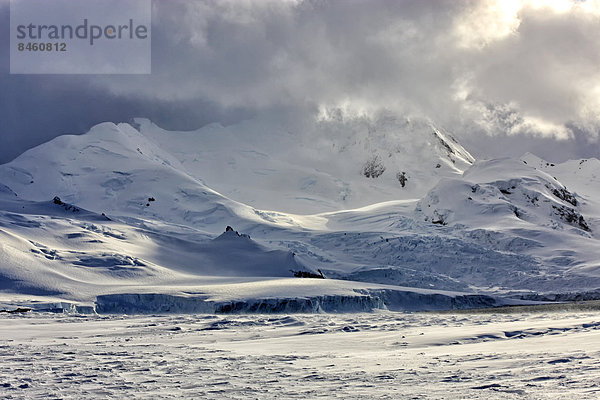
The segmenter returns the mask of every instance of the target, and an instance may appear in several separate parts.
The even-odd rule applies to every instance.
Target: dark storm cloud
[[[127,122],[132,118],[141,116],[151,119],[167,129],[176,130],[188,130],[197,128],[211,122],[233,123],[253,115],[247,110],[234,107],[226,108],[209,99],[191,96],[183,100],[164,99],[158,96],[140,96],[133,92],[114,94],[103,84],[99,84],[99,76],[87,75],[9,75],[8,51],[9,41],[9,13],[8,2],[1,2],[0,7],[0,50],[3,62],[0,68],[0,163],[8,162],[26,150],[64,133],[77,134],[85,132],[95,124],[106,121]],[[132,76],[110,76],[116,81],[127,81]],[[146,76],[145,82],[149,85],[153,81]]]
[[[567,11],[508,1],[371,1],[170,1],[153,2],[152,76],[9,76],[5,64],[0,74],[2,135],[1,162],[29,147],[64,132],[81,132],[100,120],[122,121],[134,116],[145,116],[170,129],[191,129],[213,121],[231,123],[258,113],[279,113],[283,108],[301,113],[321,107],[342,107],[351,112],[374,112],[383,108],[397,113],[425,116],[459,135],[482,156],[518,155],[526,150],[551,158],[600,156],[598,137],[600,98],[600,60],[598,10],[583,10],[597,3],[583,2]],[[8,18],[6,7],[0,9],[3,54],[7,54]]]

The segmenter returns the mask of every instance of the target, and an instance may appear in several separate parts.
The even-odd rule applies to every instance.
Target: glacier
[[[210,125],[193,132],[167,132],[144,118],[121,124],[102,123],[83,135],[63,135],[28,151],[11,162],[0,166],[0,302],[4,307],[58,305],[55,309],[107,312],[319,312],[387,310],[425,310],[493,306],[537,300],[564,299],[581,292],[591,299],[600,287],[599,204],[600,163],[597,159],[575,160],[555,165],[528,153],[519,159],[476,160],[448,133],[426,121],[381,117],[375,120],[353,119],[329,115],[303,126],[307,133],[298,136],[278,124],[258,119],[231,126]],[[378,178],[362,174],[364,162],[375,155],[386,169]],[[321,270],[327,279],[292,278],[297,270],[316,274]],[[404,186],[397,179],[396,173],[405,172]]]

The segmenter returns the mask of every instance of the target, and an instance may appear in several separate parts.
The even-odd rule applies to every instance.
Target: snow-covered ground
[[[347,399],[384,398],[441,399],[597,399],[600,395],[600,319],[597,312],[563,312],[558,311],[543,313],[483,314],[438,314],[377,312],[368,314],[218,315],[112,316],[44,314],[0,315],[0,397],[4,399],[66,398],[200,398],[209,399],[334,398]]]

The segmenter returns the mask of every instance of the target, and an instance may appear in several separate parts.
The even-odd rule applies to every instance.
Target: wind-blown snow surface
[[[389,119],[348,121],[330,116],[306,127],[308,134],[296,136],[277,126],[251,121],[231,127],[208,126],[195,133],[168,133],[142,119],[132,125],[105,123],[80,136],[63,136],[28,151],[0,169],[0,285],[0,301],[8,306],[35,300],[42,304],[73,302],[108,312],[367,311],[380,308],[403,310],[457,308],[506,304],[507,300],[488,296],[535,292],[590,292],[600,288],[598,160],[582,160],[554,166],[528,154],[521,160],[476,161],[450,136],[427,122]],[[272,204],[288,210],[341,209],[354,205],[377,203],[360,208],[303,215],[257,209],[244,202]],[[319,268],[330,280],[292,278],[294,270],[316,273]],[[234,199],[207,187],[204,177]],[[404,188],[396,173],[405,172]],[[366,177],[364,168],[370,161],[373,167]],[[228,224],[238,231],[223,232]]]
[[[0,396],[4,399],[42,398],[119,398],[286,399],[303,398],[376,399],[393,398],[436,399],[597,399],[600,394],[600,321],[597,313],[501,314],[414,314],[382,312],[365,314],[319,314],[218,316],[214,315],[126,316],[0,315]]]

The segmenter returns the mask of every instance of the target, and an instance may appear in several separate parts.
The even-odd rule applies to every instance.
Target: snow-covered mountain
[[[102,304],[103,310],[132,310],[150,302],[146,310],[203,310],[365,310],[374,308],[415,309],[501,304],[506,301],[488,295],[554,292],[589,292],[600,288],[600,267],[598,181],[600,162],[594,158],[554,165],[527,153],[521,160],[508,159],[477,161],[449,134],[426,121],[391,118],[348,118],[333,112],[290,133],[281,123],[253,120],[227,127],[211,125],[194,132],[168,132],[141,118],[130,124],[103,123],[81,136],[62,136],[30,150],[0,168],[1,302],[15,304],[30,300]],[[300,279],[292,277],[301,271],[319,276],[319,269],[330,279]],[[485,295],[468,297],[473,291]]]
[[[225,127],[214,124],[193,132],[172,132],[161,129],[147,120],[137,119],[136,125],[142,134],[177,158],[187,173],[228,197],[258,208],[303,214],[359,207],[390,200],[420,198],[442,177],[457,177],[474,162],[473,157],[449,134],[428,121],[417,119],[403,119],[384,115],[374,118],[345,116],[340,110],[325,114],[313,121],[306,121],[291,130],[283,122],[254,119]]]
[[[499,269],[492,264],[485,265],[487,279],[508,287],[527,287],[532,290],[577,291],[579,287],[589,289],[598,287],[600,272],[600,248],[598,244],[598,223],[594,180],[588,181],[591,189],[587,191],[583,180],[565,177],[571,187],[580,187],[583,192],[573,192],[556,178],[530,164],[532,156],[527,154],[523,160],[507,159],[476,162],[460,179],[443,180],[418,203],[416,210],[425,220],[448,228],[465,238],[488,248],[502,252],[530,257],[531,262],[520,262],[511,267]],[[570,162],[559,167],[568,171]]]

